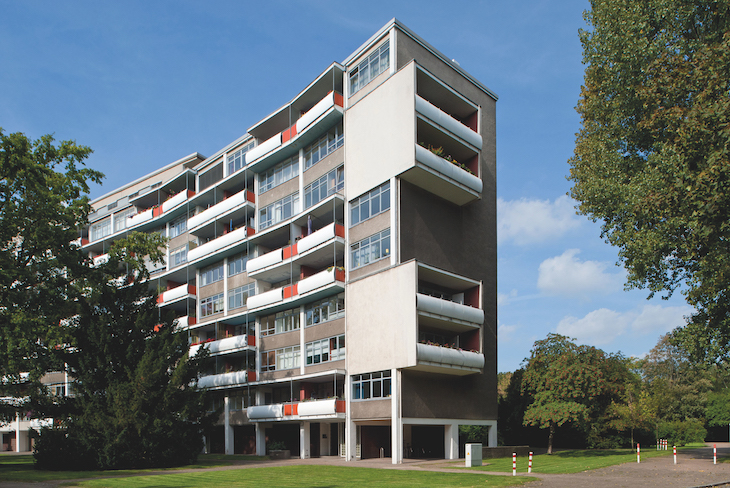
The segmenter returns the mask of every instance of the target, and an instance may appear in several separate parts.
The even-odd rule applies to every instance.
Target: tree
[[[579,212],[602,224],[602,236],[619,250],[619,260],[628,270],[627,287],[647,289],[667,297],[680,288],[696,312],[674,338],[685,346],[694,358],[710,362],[729,359],[730,350],[730,188],[730,2],[726,0],[593,0],[586,18],[592,29],[580,33],[586,67],[584,84],[577,109],[583,119],[571,164],[572,195],[579,203]]]
[[[523,379],[523,388],[535,399],[525,410],[524,425],[533,425],[549,429],[548,446],[548,454],[552,453],[554,435],[557,428],[567,423],[574,423],[586,425],[588,420],[598,420],[605,416],[611,401],[620,396],[627,372],[622,356],[612,355],[590,346],[577,345],[573,340],[559,334],[549,333],[546,339],[536,341],[531,352],[531,356],[525,360],[526,364]]]
[[[635,442],[635,430],[647,427],[652,421],[656,419],[656,410],[655,405],[647,390],[645,389],[638,371],[639,367],[635,361],[631,361],[630,373],[621,399],[617,401],[613,401],[609,410],[610,419],[609,426],[619,431],[624,431],[628,429],[630,432],[630,446],[634,446]]]
[[[188,464],[201,452],[203,431],[212,425],[212,416],[207,413],[204,391],[196,389],[197,379],[208,351],[202,347],[194,357],[188,357],[189,346],[185,332],[177,330],[173,317],[161,315],[156,303],[157,293],[149,288],[146,259],[157,262],[162,258],[160,248],[165,240],[156,234],[148,235],[133,233],[127,238],[113,243],[108,262],[91,270],[85,279],[73,284],[82,291],[76,301],[76,314],[64,323],[69,341],[62,354],[70,375],[74,377],[74,396],[62,405],[55,405],[55,418],[61,420],[59,428],[42,432],[35,455],[38,466],[44,469],[105,469],[161,467]]]
[[[89,182],[100,182],[102,173],[81,166],[92,150],[71,141],[63,141],[57,147],[52,136],[47,135],[34,142],[21,133],[5,134],[0,127],[0,335],[3,339],[0,345],[0,386],[5,397],[21,398],[36,385],[44,372],[58,364],[54,354],[56,346],[65,342],[58,324],[61,319],[68,316],[74,293],[71,283],[87,269],[84,255],[79,247],[71,242],[78,238],[78,227],[85,225],[90,207],[86,195]],[[0,401],[0,416],[13,416],[21,404]],[[21,380],[21,373],[28,373],[28,379]]]

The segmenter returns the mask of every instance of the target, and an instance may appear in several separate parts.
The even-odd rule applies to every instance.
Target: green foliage
[[[713,392],[708,395],[708,400],[706,410],[705,412],[708,425],[712,427],[727,427],[730,423],[730,389],[724,389],[724,390]]]
[[[602,236],[619,250],[619,259],[628,271],[628,288],[643,288],[668,295],[680,288],[697,311],[676,337],[696,359],[712,363],[730,355],[730,220],[730,151],[730,2],[726,0],[591,0],[592,7],[585,17],[593,29],[581,32],[586,67],[585,82],[577,109],[583,120],[571,163],[572,196],[580,202],[579,211],[595,221],[602,221]]]
[[[658,438],[664,439],[668,439],[669,445],[684,446],[690,443],[699,442],[703,442],[707,433],[701,420],[695,419],[687,419],[685,420],[665,421],[658,423],[657,432]]]
[[[536,341],[530,356],[527,360],[523,381],[523,391],[531,395],[533,400],[525,411],[523,423],[549,429],[548,452],[552,452],[553,436],[557,427],[572,423],[584,426],[594,441],[602,435],[600,428],[604,423],[608,408],[622,393],[628,373],[624,359],[619,355],[611,355],[593,347],[578,345],[568,338],[557,334],[549,333],[546,339]]]
[[[5,134],[0,127],[0,338],[0,376],[3,380],[1,396],[23,397],[39,389],[38,379],[49,369],[59,365],[54,355],[55,346],[65,341],[57,325],[62,317],[66,317],[75,293],[70,283],[86,269],[82,251],[71,242],[78,237],[78,228],[86,223],[89,207],[87,196],[89,182],[100,182],[101,173],[82,167],[91,150],[72,141],[64,141],[57,145],[49,134],[34,142],[21,133]],[[14,407],[0,401],[0,417],[14,415]],[[29,382],[20,382],[21,372],[30,373]]]

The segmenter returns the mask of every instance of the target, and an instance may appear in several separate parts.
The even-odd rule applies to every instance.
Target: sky
[[[122,2],[27,0],[0,0],[0,125],[6,133],[22,132],[34,139],[51,132],[58,141],[72,139],[95,150],[86,164],[106,174],[103,185],[91,188],[92,199],[194,152],[209,156],[244,134],[246,129],[286,103],[334,61],[341,62],[394,16],[497,94],[498,317],[498,372],[512,371],[520,367],[535,342],[553,331],[607,351],[640,357],[655,345],[660,336],[680,325],[691,311],[680,296],[648,299],[646,290],[624,291],[625,271],[616,264],[618,251],[602,241],[600,225],[576,214],[567,177],[580,120],[575,110],[584,73],[578,30],[587,28],[582,13],[591,6],[584,0],[502,2],[493,0],[331,2],[327,1],[126,1]]]

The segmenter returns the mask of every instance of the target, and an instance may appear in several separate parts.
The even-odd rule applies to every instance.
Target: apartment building
[[[459,425],[489,426],[489,445],[496,445],[496,251],[495,94],[394,18],[343,62],[334,62],[295,97],[248,129],[247,133],[208,158],[194,153],[92,201],[94,211],[80,241],[96,262],[102,262],[112,242],[132,231],[159,232],[169,238],[165,264],[150,267],[151,285],[159,290],[159,307],[175,311],[190,338],[191,352],[207,346],[212,357],[199,385],[213,390],[213,407],[224,407],[218,426],[205,440],[213,452],[265,454],[272,445],[288,449],[294,457],[343,456],[349,460],[383,456],[398,464],[404,457],[459,457]]]

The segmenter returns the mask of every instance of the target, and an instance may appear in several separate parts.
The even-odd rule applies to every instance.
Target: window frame
[[[199,312],[199,317],[206,317],[218,314],[224,312],[225,308],[225,298],[223,292],[200,299]]]
[[[356,67],[350,70],[348,78],[349,83],[348,98],[352,96],[358,92],[381,74],[390,69],[390,39],[388,38],[363,59]]]
[[[344,191],[344,165],[341,165],[318,178],[304,188],[304,209],[307,209],[319,203],[333,194]],[[317,201],[312,197],[316,188]]]
[[[199,286],[201,287],[210,285],[219,281],[222,281],[225,277],[224,261],[220,261],[220,262],[201,269],[200,274],[200,282]]]
[[[366,193],[350,201],[350,220],[349,224],[350,228],[355,226],[387,211],[390,210],[390,180]],[[368,216],[363,218],[363,209],[367,208]],[[376,200],[379,203],[375,204]]]
[[[391,255],[390,248],[391,239],[390,230],[390,226],[382,231],[367,237],[351,245],[350,250],[350,264],[352,270],[357,269],[387,258]],[[377,246],[377,255],[373,257],[375,250],[375,246]],[[387,250],[384,243],[387,243]],[[367,257],[367,260],[362,259]]]
[[[228,291],[228,309],[231,310],[246,307],[247,303],[247,299],[256,294],[256,290],[255,281],[235,288]],[[236,305],[237,300],[240,294],[240,305]]]

